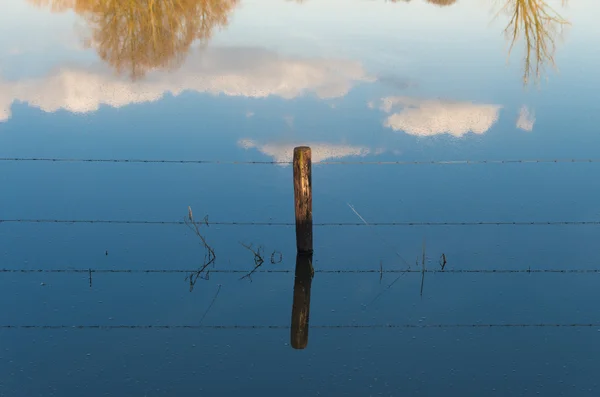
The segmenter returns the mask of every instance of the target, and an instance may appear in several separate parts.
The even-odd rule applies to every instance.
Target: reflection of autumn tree
[[[428,3],[431,3],[440,6],[448,6],[453,4],[458,0],[427,0]]]
[[[31,3],[40,7],[49,7],[51,11],[56,12],[61,12],[76,8],[79,2],[78,0],[27,0]]]
[[[101,58],[116,68],[118,72],[129,71],[132,78],[139,78],[152,69],[176,65],[184,57],[193,41],[197,39],[205,40],[211,37],[214,26],[223,26],[227,24],[227,14],[236,2],[225,0],[105,0],[95,2],[87,16],[93,31],[92,46],[96,48]]]
[[[427,1],[429,3],[434,4],[440,6],[446,6],[454,4],[458,0],[424,0]],[[395,2],[401,2],[399,1],[405,2],[409,2],[412,0],[390,0],[388,1]]]
[[[526,85],[533,74],[537,80],[548,63],[554,65],[554,55],[556,48],[556,37],[569,22],[564,19],[543,0],[508,0],[501,11],[507,12],[511,18],[505,30],[506,35],[511,39],[509,54],[510,55],[517,41],[522,37],[525,43],[524,68],[523,80]]]
[[[100,57],[114,67],[118,73],[128,73],[132,79],[142,78],[149,70],[176,66],[183,60],[192,43],[196,40],[204,41],[210,38],[215,27],[224,26],[228,23],[228,15],[235,6],[238,0],[29,0],[40,5],[49,5],[53,11],[61,11],[71,8],[87,21],[93,33],[89,45],[96,49]]]

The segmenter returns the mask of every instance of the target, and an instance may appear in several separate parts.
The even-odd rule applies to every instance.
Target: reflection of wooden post
[[[298,253],[313,253],[312,223],[312,197],[311,164],[311,149],[308,147],[297,147],[294,149],[293,166],[294,192],[295,208],[297,249]]]
[[[293,301],[291,325],[291,346],[295,349],[305,349],[308,343],[309,321],[311,285],[314,272],[312,264],[312,255],[299,253],[297,256],[293,297]]]

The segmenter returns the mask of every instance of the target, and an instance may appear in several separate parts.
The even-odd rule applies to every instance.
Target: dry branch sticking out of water
[[[276,250],[272,252],[271,257],[271,264],[278,264],[282,262],[283,260],[283,256],[281,252]]]
[[[423,293],[424,283],[426,268],[425,262],[426,260],[426,245],[425,240],[424,238],[423,245],[422,264],[422,275],[421,282],[420,295],[422,299]]]
[[[261,246],[260,245],[256,251],[252,248],[252,244],[248,245],[245,244],[240,242],[241,245],[245,248],[252,252],[254,256],[254,268],[247,274],[240,278],[240,280],[247,278],[251,281],[252,281],[251,277],[253,273],[261,267],[264,262],[263,254],[262,253],[263,247]]]
[[[252,281],[251,277],[265,262],[263,254],[264,250],[263,246],[259,246],[255,252],[252,244],[248,245],[240,242],[240,246],[241,245],[248,250],[253,253],[254,257],[254,268],[247,274],[240,278],[240,280],[248,278],[251,282]],[[283,262],[283,256],[280,251],[274,250],[271,254],[270,260],[271,264],[277,264]]]
[[[208,228],[208,216],[206,216],[201,223],[194,221],[193,213],[191,207],[188,207],[188,216],[183,219],[187,227],[191,229],[200,240],[205,252],[203,263],[198,271],[192,273],[186,277],[186,281],[189,281],[190,285],[190,292],[192,291],[196,283],[199,278],[208,279],[209,275],[209,270],[207,270],[210,265],[214,265],[216,258],[214,250],[207,242],[205,237],[200,231],[200,225],[205,224]]]

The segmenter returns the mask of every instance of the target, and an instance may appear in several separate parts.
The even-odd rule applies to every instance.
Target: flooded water
[[[598,240],[600,236],[599,132],[600,4],[592,0],[359,0],[180,0],[4,0],[0,17],[0,267],[0,397],[60,396],[305,395],[344,396],[597,396],[600,347]],[[296,255],[292,151],[298,145],[312,148],[314,256]]]

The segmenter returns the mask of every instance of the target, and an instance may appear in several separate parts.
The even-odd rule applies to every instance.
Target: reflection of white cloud
[[[497,120],[501,106],[476,104],[469,102],[459,102],[436,100],[423,100],[405,97],[388,97],[382,99],[381,109],[388,114],[399,108],[397,112],[390,115],[386,120],[384,125],[395,130],[401,130],[411,135],[422,136],[430,136],[447,133],[456,137],[460,137],[470,132],[482,134],[489,130]]]
[[[89,112],[97,110],[100,105],[119,107],[135,103],[156,101],[168,93],[178,95],[185,90],[230,96],[259,97],[276,96],[288,99],[312,92],[322,99],[344,96],[357,81],[372,81],[359,63],[350,61],[283,58],[272,52],[259,49],[237,48],[210,49],[191,55],[181,68],[171,73],[161,72],[150,73],[144,81],[134,83],[126,79],[117,77],[107,68],[93,71],[80,68],[65,68],[44,78],[1,83],[0,104],[11,104],[15,101],[22,101],[48,112],[64,109],[73,112]],[[8,118],[7,111],[0,107],[0,117]]]
[[[255,113],[251,111],[247,111],[249,112],[246,112],[246,117],[249,118],[253,117]]]
[[[522,106],[519,113],[519,116],[516,123],[517,128],[521,129],[525,131],[532,131],[536,120],[534,112],[530,111],[527,106]]]
[[[284,116],[283,115],[283,119],[288,126],[288,127],[293,128],[294,124],[294,120],[295,120],[294,116],[288,115]]]
[[[8,49],[8,54],[11,55],[20,55],[24,53],[24,50],[21,48],[16,47],[12,47]]]
[[[315,163],[333,159],[337,159],[350,156],[359,156],[363,157],[370,153],[370,149],[364,147],[323,143],[310,143],[306,145],[311,147],[312,157],[312,161]],[[293,151],[295,147],[300,145],[290,144],[260,144],[252,140],[246,139],[238,141],[238,145],[245,149],[250,149],[254,148],[266,155],[271,156],[275,162],[291,162],[293,159]]]
[[[0,123],[9,119],[11,115],[10,103],[2,103],[0,98]]]
[[[11,114],[11,108],[12,100],[9,95],[5,95],[7,88],[5,84],[4,85],[0,79],[0,122],[6,121],[10,118]]]

